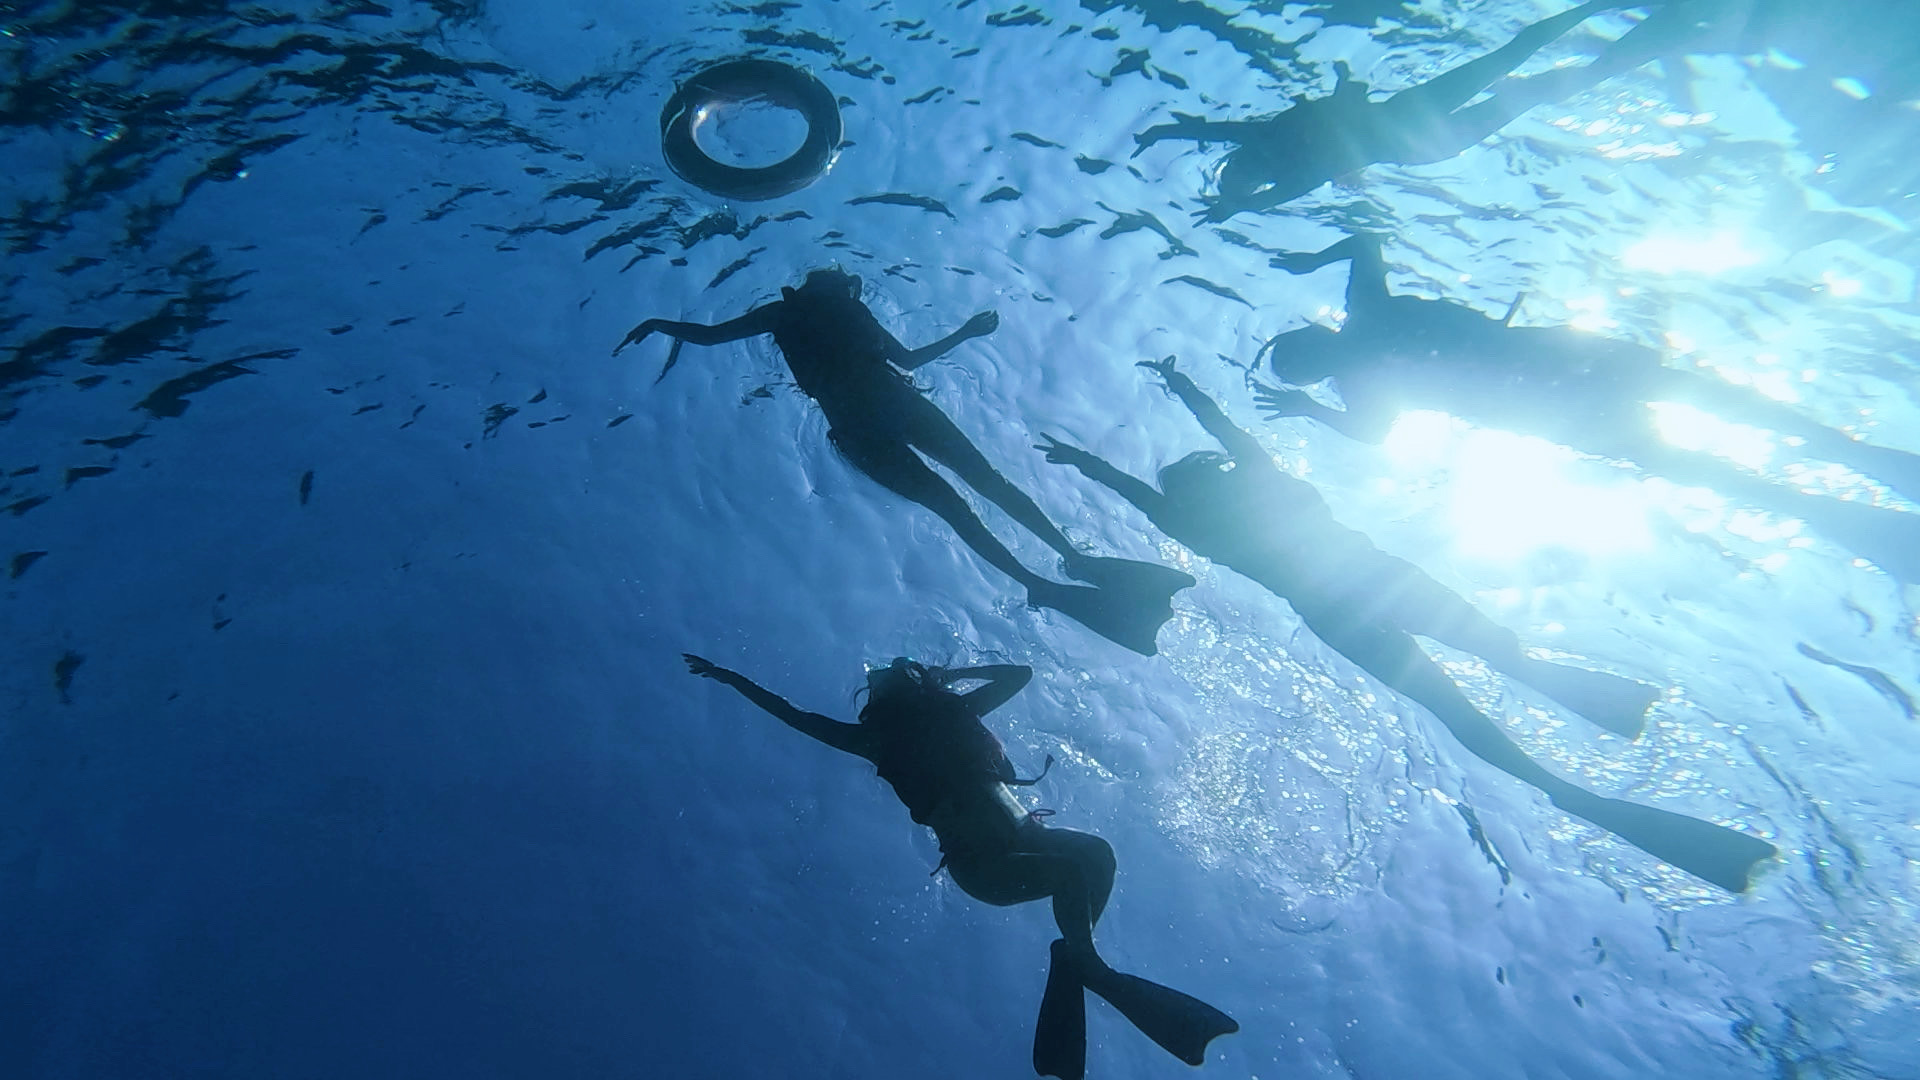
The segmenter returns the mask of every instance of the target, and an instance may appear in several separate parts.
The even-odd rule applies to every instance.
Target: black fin
[[[1033,1063],[1037,1075],[1057,1077],[1061,1080],[1083,1080],[1085,1069],[1086,1047],[1086,1023],[1084,990],[1064,940],[1053,942],[1051,964],[1036,1026],[1033,1050]]]
[[[1107,968],[1084,979],[1085,986],[1109,1002],[1147,1036],[1176,1057],[1190,1065],[1198,1066],[1204,1063],[1208,1044],[1214,1038],[1239,1031],[1239,1025],[1229,1016],[1210,1005],[1182,992]]]

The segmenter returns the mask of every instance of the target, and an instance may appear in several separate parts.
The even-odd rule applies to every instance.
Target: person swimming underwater
[[[1061,937],[1051,945],[1051,961],[1035,1032],[1032,1061],[1039,1075],[1081,1080],[1085,1071],[1086,1040],[1085,991],[1090,990],[1110,1003],[1147,1036],[1187,1064],[1202,1065],[1211,1039],[1238,1031],[1238,1023],[1218,1009],[1183,993],[1113,969],[1097,954],[1092,933],[1112,891],[1116,862],[1110,844],[1094,834],[1046,826],[1015,799],[1008,787],[1037,783],[1018,778],[999,741],[981,720],[1021,690],[1031,678],[1031,669],[1017,664],[952,669],[930,668],[903,657],[867,674],[868,700],[852,725],[799,709],[746,677],[693,654],[683,654],[690,673],[731,686],[747,700],[809,737],[872,762],[917,822],[934,830],[943,856],[940,866],[968,896],[998,907],[1049,898]],[[951,687],[969,679],[985,684],[962,695]]]
[[[715,345],[772,333],[799,388],[818,404],[829,423],[829,439],[841,456],[862,474],[941,516],[979,557],[1026,587],[1029,603],[1061,612],[1117,643],[1149,657],[1156,652],[1155,635],[1171,615],[1171,595],[1193,584],[1193,578],[1172,568],[1132,560],[1092,557],[1077,550],[1030,497],[999,473],[957,427],[902,374],[934,360],[965,340],[991,333],[998,325],[997,314],[982,311],[950,335],[918,349],[909,349],[890,334],[860,300],[861,279],[836,268],[811,271],[800,288],[782,288],[782,297],[717,326],[650,318],[632,329],[614,353],[660,332],[676,339],[661,377],[675,364],[681,342]],[[985,526],[960,494],[920,457],[942,464],[1059,554],[1069,575],[1095,588],[1054,582],[1027,569]]]
[[[1790,453],[1845,466],[1880,481],[1908,499],[1920,499],[1920,456],[1853,438],[1759,392],[1715,375],[1669,367],[1654,349],[1565,326],[1516,326],[1457,302],[1390,293],[1381,236],[1357,232],[1318,252],[1277,255],[1271,265],[1299,275],[1342,260],[1350,263],[1343,324],[1338,331],[1313,324],[1283,333],[1264,345],[1254,364],[1270,353],[1272,370],[1286,386],[1256,383],[1256,397],[1269,419],[1306,416],[1361,442],[1381,443],[1403,411],[1443,411],[1474,425],[1544,438],[1579,452],[1622,461],[1679,484],[1706,487],[1729,499],[1807,521],[1816,531],[1903,581],[1920,583],[1920,515],[1809,491],[1742,467],[1713,453],[1683,448],[1665,437],[1653,402],[1685,404],[1717,418],[1774,432]],[[1300,389],[1331,377],[1344,408],[1330,408]]]
[[[1538,51],[1591,16],[1631,4],[1613,0],[1593,0],[1524,28],[1506,45],[1424,82],[1374,102],[1369,84],[1354,78],[1346,64],[1337,62],[1335,92],[1319,99],[1296,98],[1284,112],[1258,119],[1218,121],[1177,113],[1175,122],[1153,126],[1136,135],[1135,156],[1162,139],[1235,143],[1216,171],[1218,195],[1199,218],[1220,223],[1241,212],[1282,205],[1307,194],[1323,184],[1376,164],[1418,165],[1441,161],[1466,151],[1535,106],[1563,98],[1632,66],[1603,57],[1592,64],[1545,73],[1469,107],[1468,103]],[[1647,58],[1636,50],[1631,54],[1636,64]]]
[[[1546,770],[1520,750],[1413,640],[1416,633],[1483,656],[1491,666],[1574,704],[1592,720],[1624,734],[1638,734],[1640,713],[1655,696],[1650,687],[1617,677],[1537,661],[1519,652],[1517,639],[1411,564],[1379,551],[1364,536],[1337,523],[1312,486],[1280,470],[1253,436],[1236,425],[1169,359],[1140,364],[1158,374],[1228,453],[1196,453],[1160,471],[1160,490],[1082,449],[1047,435],[1038,447],[1052,463],[1070,465],[1132,502],[1164,533],[1200,554],[1245,575],[1286,601],[1318,639],[1384,684],[1426,708],[1476,757],[1545,793],[1555,805],[1688,872],[1735,893],[1746,890],[1753,864],[1776,853],[1771,844],[1715,824],[1590,793]]]

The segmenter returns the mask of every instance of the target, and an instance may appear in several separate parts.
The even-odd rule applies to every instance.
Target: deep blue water
[[[1053,928],[1043,905],[990,909],[929,874],[939,854],[867,766],[811,743],[681,666],[687,650],[747,672],[803,707],[851,720],[864,667],[895,657],[1032,664],[1035,682],[991,720],[1023,772],[1060,761],[1030,798],[1118,849],[1120,882],[1098,936],[1108,959],[1226,1008],[1243,1030],[1215,1044],[1207,1075],[1276,1078],[1919,1077],[1920,642],[1913,581],[1803,519],[1619,462],[1416,409],[1370,446],[1306,419],[1262,420],[1245,377],[1275,334],[1343,319],[1345,263],[1296,276],[1268,264],[1364,228],[1383,235],[1392,293],[1454,302],[1517,327],[1575,326],[1763,393],[1866,444],[1920,454],[1915,299],[1920,23],[1912,5],[1695,0],[1724,30],[1532,111],[1446,162],[1369,168],[1270,212],[1196,222],[1225,146],[1163,142],[1132,158],[1134,135],[1178,112],[1239,119],[1332,91],[1336,59],[1387,95],[1485,52],[1559,7],[1511,0],[1204,5],[1193,0],[728,3],[489,0],[238,5],[0,2],[0,560],[6,560],[0,726],[0,1042],[12,1076],[1023,1077]],[[1211,443],[1134,362],[1167,354],[1378,547],[1413,562],[1538,649],[1664,688],[1640,739],[1608,735],[1460,653],[1433,650],[1526,752],[1589,789],[1728,825],[1779,847],[1743,895],[1714,888],[1554,808],[1313,638],[1286,603],[1162,536],[1140,514],[1029,448],[1055,432],[1139,475]],[[831,262],[864,276],[866,303],[910,346],[994,308],[1001,327],[917,373],[932,399],[1089,551],[1177,564],[1195,574],[1149,660],[1025,600],[934,518],[849,469],[768,339],[686,351],[657,386],[665,342],[609,353],[639,319],[727,320]],[[826,177],[778,200],[730,203],[679,180],[662,162],[657,117],[679,79],[740,54],[807,66],[842,100],[847,141]],[[1788,437],[1665,407],[1665,434],[1781,484],[1883,508],[1876,537],[1914,524],[1897,480],[1808,457]],[[1161,1078],[1185,1069],[1096,1003],[1088,1075]],[[1602,54],[1650,12],[1629,7],[1588,20],[1521,69],[1535,79]],[[1053,570],[1052,553],[989,513],[1027,565]]]

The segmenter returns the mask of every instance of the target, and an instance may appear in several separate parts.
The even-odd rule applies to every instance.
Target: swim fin
[[[1208,1043],[1214,1038],[1239,1031],[1238,1023],[1221,1011],[1189,995],[1112,969],[1096,959],[1077,964],[1084,987],[1106,1000],[1154,1042],[1191,1066],[1203,1065]],[[1055,965],[1061,963],[1064,942],[1055,943]]]
[[[1644,712],[1661,696],[1658,688],[1619,676],[1546,662],[1531,664],[1521,680],[1599,727],[1629,739],[1637,738],[1644,729]]]
[[[1057,610],[1106,638],[1144,656],[1154,656],[1157,651],[1156,637],[1160,628],[1172,615],[1170,604],[1164,598],[1156,607],[1107,589],[1048,582],[1029,588],[1029,602],[1037,606]]]
[[[1764,840],[1721,826],[1672,812],[1594,795],[1577,789],[1554,796],[1552,802],[1562,810],[1593,823],[1659,859],[1735,894],[1747,891],[1753,865],[1778,853],[1776,848]]]
[[[1195,585],[1195,579],[1184,572],[1161,564],[1117,558],[1078,555],[1066,561],[1066,570],[1073,577],[1101,588],[1137,594],[1143,597],[1158,596],[1168,602],[1176,592]]]
[[[1036,1026],[1033,1049],[1033,1063],[1037,1075],[1057,1077],[1061,1080],[1082,1080],[1085,1072],[1086,1048],[1086,1021],[1084,989],[1064,940],[1056,940],[1052,947],[1052,959]]]
[[[1077,556],[1067,561],[1068,572],[1077,578],[1094,583],[1096,589],[1058,584],[1047,590],[1030,590],[1031,602],[1058,610],[1119,644],[1148,657],[1157,654],[1157,631],[1172,617],[1171,598],[1176,593],[1195,584],[1195,579],[1181,571],[1157,564],[1120,559]]]

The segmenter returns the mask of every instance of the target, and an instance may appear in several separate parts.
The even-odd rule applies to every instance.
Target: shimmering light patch
[[[1852,77],[1844,77],[1833,80],[1832,86],[1839,91],[1856,100],[1865,100],[1871,96],[1871,92],[1867,86],[1859,80]]]
[[[1591,332],[1598,332],[1618,327],[1619,323],[1606,314],[1607,302],[1605,297],[1597,295],[1567,300],[1567,307],[1575,313],[1568,320],[1569,325],[1576,329]]]
[[[1710,275],[1757,264],[1763,260],[1763,253],[1749,246],[1739,230],[1722,229],[1711,233],[1663,233],[1650,236],[1627,248],[1620,257],[1627,268],[1661,273],[1701,273]]]
[[[1452,475],[1450,517],[1456,548],[1471,557],[1503,562],[1516,560],[1539,550],[1557,547],[1595,556],[1646,550],[1652,545],[1645,503],[1635,484],[1601,486],[1574,482],[1565,471],[1577,458],[1571,451],[1540,439],[1473,428],[1445,414],[1413,410],[1398,418],[1383,447],[1400,469],[1423,472],[1444,471]]]
[[[1841,298],[1854,296],[1862,290],[1863,283],[1858,279],[1843,276],[1835,271],[1829,270],[1822,273],[1821,278],[1822,282],[1831,295]]]
[[[1727,421],[1689,405],[1667,402],[1653,402],[1648,404],[1655,414],[1657,428],[1666,442],[1687,450],[1712,453],[1753,469],[1761,469],[1772,460],[1774,453],[1773,432]]]
[[[1767,62],[1773,66],[1787,70],[1800,70],[1806,66],[1804,62],[1782,53],[1774,48],[1769,48],[1766,54]]]
[[[1750,377],[1750,386],[1773,400],[1788,404],[1796,404],[1803,400],[1797,389],[1794,374],[1783,370],[1770,370],[1752,373]]]
[[[1802,373],[1789,372],[1778,367],[1781,358],[1776,354],[1762,353],[1755,356],[1753,360],[1767,369],[1750,371],[1733,366],[1717,367],[1709,358],[1701,357],[1695,360],[1696,367],[1736,385],[1750,387],[1777,401],[1792,404],[1803,400],[1796,385],[1805,380]],[[1785,440],[1788,445],[1800,445],[1796,437]]]
[[[1599,148],[1604,156],[1613,160],[1645,160],[1657,158],[1669,158],[1681,156],[1683,149],[1678,143],[1634,143],[1618,142],[1604,145]]]

